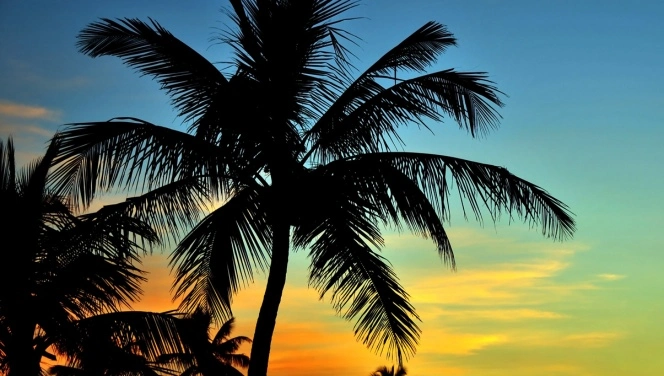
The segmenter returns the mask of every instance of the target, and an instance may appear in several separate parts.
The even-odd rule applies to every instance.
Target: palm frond
[[[223,35],[222,42],[229,44],[235,52],[235,64],[239,70],[246,73],[259,83],[261,88],[257,93],[270,96],[258,100],[270,108],[263,109],[274,119],[273,123],[282,126],[288,123],[304,125],[307,116],[322,112],[320,89],[336,83],[329,79],[329,61],[345,62],[343,48],[338,42],[339,36],[346,35],[333,25],[343,21],[338,16],[355,5],[354,1],[340,0],[320,0],[309,2],[262,2],[237,0],[230,2],[235,11],[230,16],[238,28]],[[280,93],[275,96],[269,93]],[[280,67],[275,71],[272,67]]]
[[[385,75],[389,75],[394,70],[406,69],[418,72],[422,72],[432,64],[435,63],[439,55],[445,52],[447,48],[456,45],[456,38],[449,32],[445,26],[436,22],[429,21],[422,26],[376,61],[371,67],[367,69],[361,77],[373,77]]]
[[[193,176],[170,183],[161,186],[139,196],[131,197],[122,202],[105,206],[98,211],[98,215],[113,215],[122,213],[123,215],[132,216],[142,221],[148,226],[164,234],[167,239],[176,240],[187,229],[194,227],[202,217],[202,213],[210,203],[210,195],[205,184],[207,177]]]
[[[352,109],[364,102],[383,89],[374,79],[386,77],[393,70],[396,85],[396,70],[405,69],[421,72],[436,60],[437,56],[445,51],[448,47],[456,44],[456,40],[443,25],[433,22],[428,22],[384,55],[353,81],[348,77],[349,71],[342,69],[333,70],[341,80],[349,81],[340,96],[329,100],[331,105],[306,134],[306,138],[315,142],[326,129],[332,127]]]
[[[400,363],[414,354],[420,331],[414,319],[419,319],[408,299],[408,294],[400,285],[392,269],[371,247],[378,248],[382,245],[382,238],[375,221],[380,213],[356,191],[340,185],[328,186],[328,192],[332,191],[337,193],[328,195],[324,206],[312,208],[312,212],[322,212],[318,218],[314,215],[294,228],[293,243],[300,248],[311,244],[310,284],[320,292],[322,298],[331,291],[331,302],[336,310],[347,320],[357,319],[354,328],[356,337],[369,348],[379,354],[386,352],[387,357],[397,359]]]
[[[124,63],[144,74],[156,78],[171,97],[175,106],[179,111],[179,115],[185,117],[185,121],[196,118],[204,114],[217,93],[224,90],[227,80],[215,66],[151,18],[149,23],[134,19],[127,18],[114,21],[103,17],[100,21],[90,24],[79,33],[77,45],[80,51],[92,57],[105,56],[115,56],[123,59]]]
[[[381,355],[386,349],[386,356],[396,360],[400,363],[410,357],[415,353],[420,331],[413,318],[419,319],[413,307],[408,301],[408,293],[401,287],[395,274],[379,255],[372,251],[369,247],[354,240],[346,243],[344,238],[326,244],[327,251],[315,251],[311,275],[312,285],[321,291],[321,299],[328,290],[332,290],[331,300],[335,308],[348,320],[357,318],[354,328],[356,337],[372,350]],[[324,266],[318,270],[314,264],[324,262]],[[332,248],[338,252],[331,256]],[[334,235],[339,238],[344,235]]]
[[[67,262],[81,255],[89,254],[98,255],[112,259],[138,261],[138,253],[146,253],[151,250],[153,245],[159,244],[158,234],[148,223],[132,216],[131,213],[111,210],[107,206],[99,211],[75,217],[69,216],[60,221],[62,226],[56,230],[45,231],[41,236],[41,242],[48,247],[48,253],[44,257],[56,266]]]
[[[150,189],[194,176],[207,176],[208,189],[213,193],[219,189],[223,192],[228,192],[229,187],[223,186],[232,179],[227,174],[225,164],[230,161],[224,158],[224,151],[212,144],[188,134],[133,118],[120,118],[104,122],[78,123],[69,125],[60,135],[61,143],[58,156],[53,163],[59,165],[53,177],[56,190],[71,197],[75,204],[89,205],[98,189],[107,190],[116,185],[123,185],[128,189]]]
[[[468,72],[459,72],[449,69],[401,81],[388,88],[384,88],[377,82],[369,80],[357,88],[353,101],[337,112],[325,116],[308,133],[309,141],[313,143],[309,153],[315,156],[322,163],[360,153],[369,153],[390,150],[395,144],[403,144],[397,132],[399,126],[415,123],[428,128],[424,120],[429,119],[441,122],[443,113],[454,119],[460,127],[465,128],[473,135],[484,133],[489,129],[497,126],[499,116],[492,105],[503,106],[497,89],[484,73]]]
[[[137,301],[141,293],[140,283],[146,280],[141,274],[141,270],[122,260],[113,260],[101,256],[89,254],[83,254],[68,262],[56,270],[51,278],[35,288],[34,292],[39,302],[45,308],[50,306],[53,313],[60,309],[64,309],[75,317],[81,318],[111,310],[117,309],[122,306],[129,307],[130,302]]]
[[[25,179],[23,190],[23,194],[29,202],[41,202],[48,186],[49,171],[53,161],[56,157],[59,149],[59,141],[57,133],[52,139],[44,155],[33,161],[25,171],[24,175]]]
[[[229,337],[235,326],[235,318],[231,317],[222,324],[219,328],[214,337],[212,341],[214,343],[221,343]]]
[[[211,342],[214,354],[221,361],[236,367],[248,367],[249,363],[249,357],[243,354],[233,354],[245,343],[252,343],[251,339],[245,336],[238,336],[230,338],[231,332],[233,331],[234,327],[235,318],[233,317],[223,323],[215,335]]]
[[[439,218],[449,221],[449,198],[454,182],[466,217],[468,206],[477,220],[481,222],[483,218],[483,210],[487,211],[494,222],[500,219],[501,213],[507,213],[511,222],[515,214],[532,226],[539,226],[545,236],[560,240],[571,237],[575,229],[575,223],[567,206],[538,186],[512,174],[505,168],[447,156],[419,153],[395,152],[367,154],[355,156],[350,160],[368,160],[393,166],[417,184],[437,209]]]
[[[13,140],[10,136],[7,140],[6,144],[0,139],[0,191],[4,194],[7,192],[16,192],[16,177],[15,154]]]
[[[236,336],[238,337],[228,338],[222,341],[219,337],[215,337],[212,342],[215,347],[216,345],[216,352],[223,354],[229,354],[238,351],[242,344],[248,343],[252,343],[251,339],[245,336]]]
[[[233,368],[237,367],[241,368],[245,368],[249,367],[250,361],[249,355],[241,354],[225,354],[216,352],[215,355],[218,360],[229,366]]]
[[[92,316],[75,322],[76,336],[70,335],[66,338],[76,340],[73,342],[64,342],[59,344],[64,352],[73,357],[81,357],[90,346],[94,346],[106,341],[116,347],[122,348],[131,345],[136,345],[142,356],[149,360],[156,360],[160,354],[182,352],[186,351],[182,344],[178,330],[176,317],[170,312],[121,311]]]
[[[416,182],[393,166],[387,163],[383,163],[375,159],[361,159],[339,160],[319,168],[319,173],[338,176],[350,185],[376,208],[378,214],[375,220],[379,220],[385,225],[394,225],[400,231],[404,226],[410,231],[425,238],[431,238],[434,242],[441,258],[454,268],[454,257],[450,240],[443,226],[442,219],[427,196]]]
[[[229,199],[226,203],[202,220],[180,243],[171,255],[170,265],[175,271],[175,280],[173,285],[174,299],[182,297],[181,310],[192,311],[203,306],[218,318],[224,319],[232,316],[230,306],[233,294],[253,279],[254,268],[264,269],[266,262],[266,254],[270,247],[270,229],[267,223],[264,192],[246,187]]]
[[[156,362],[160,364],[168,364],[173,367],[183,372],[188,368],[195,364],[195,358],[193,354],[181,352],[182,353],[168,353],[162,354],[158,356]]]

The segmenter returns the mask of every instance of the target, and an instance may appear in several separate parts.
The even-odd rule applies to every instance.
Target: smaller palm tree
[[[16,167],[14,146],[11,137],[5,142],[0,140],[0,255],[0,372],[9,376],[38,376],[43,374],[40,363],[43,357],[56,360],[50,349],[66,337],[64,333],[78,321],[90,316],[117,311],[138,298],[141,293],[140,284],[144,280],[143,271],[136,267],[141,252],[145,253],[151,245],[158,243],[157,233],[145,222],[133,218],[124,206],[105,207],[94,213],[78,215],[72,210],[71,201],[54,186],[54,173],[50,168],[61,146],[57,134],[43,156],[21,168]]]
[[[155,361],[161,354],[186,351],[178,331],[180,318],[172,311],[162,313],[138,311],[123,311],[92,316],[78,321],[71,325],[56,344],[56,350],[67,357],[66,365],[60,365],[49,368],[49,374],[57,376],[79,375],[84,376],[100,375],[111,376],[137,376],[178,375],[177,371],[163,366]]]
[[[406,376],[407,372],[405,367],[399,366],[398,366],[395,371],[395,367],[393,365],[389,370],[386,365],[381,367],[378,367],[375,371],[370,374],[370,376]]]
[[[236,354],[242,344],[251,343],[251,339],[245,336],[229,337],[234,328],[234,317],[227,320],[219,329],[214,337],[210,339],[209,332],[212,321],[212,315],[207,311],[200,308],[180,319],[178,331],[184,346],[189,350],[185,352],[176,352],[162,355],[157,359],[158,363],[167,364],[181,370],[183,376],[242,376],[242,374],[236,367],[247,368],[249,364],[249,357],[244,354]]]

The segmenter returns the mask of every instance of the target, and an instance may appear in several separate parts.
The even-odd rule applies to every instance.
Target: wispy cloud
[[[0,134],[7,135],[24,134],[22,133],[46,137],[49,138],[53,136],[54,132],[45,128],[32,124],[27,124],[5,123],[0,118]]]
[[[573,334],[565,336],[562,341],[561,345],[570,345],[578,347],[601,347],[609,345],[624,336],[620,333],[614,332],[588,332],[590,333]]]
[[[602,280],[605,281],[615,281],[623,279],[627,276],[624,275],[614,274],[598,274],[597,277]]]
[[[476,320],[481,319],[486,320],[509,321],[519,321],[529,319],[559,319],[567,317],[566,315],[554,312],[542,310],[522,308],[517,309],[504,309],[482,310],[440,310],[440,316],[461,320]]]
[[[538,261],[496,264],[494,268],[488,269],[481,268],[475,269],[465,269],[455,274],[444,274],[432,276],[423,276],[416,281],[413,286],[409,286],[412,296],[412,301],[416,304],[435,304],[443,306],[455,305],[476,306],[495,306],[499,304],[534,304],[538,301],[523,299],[532,289],[539,288],[550,283],[548,280],[569,266],[569,263],[558,260],[540,260]]]
[[[504,333],[497,332],[481,333],[469,333],[457,332],[444,328],[429,328],[424,334],[423,332],[419,353],[424,354],[455,355],[472,355],[488,347],[503,344],[509,342],[509,337]]]
[[[574,331],[570,333],[564,333],[559,330],[549,330],[529,331],[519,330],[512,332],[511,337],[518,346],[529,347],[565,347],[578,348],[601,347],[607,346],[624,337],[624,333],[616,331]]]
[[[61,114],[60,112],[40,106],[29,105],[18,103],[2,100],[0,100],[0,116],[24,119],[35,119],[53,121],[59,121]]]

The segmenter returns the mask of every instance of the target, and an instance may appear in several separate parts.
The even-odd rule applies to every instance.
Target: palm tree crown
[[[22,169],[16,170],[12,138],[5,143],[0,140],[0,205],[3,209],[0,226],[4,243],[0,252],[0,287],[0,351],[0,368],[9,375],[39,375],[41,357],[56,358],[49,352],[49,347],[56,344],[76,321],[91,315],[117,310],[120,306],[126,306],[140,294],[139,283],[143,280],[142,271],[134,266],[139,252],[145,250],[144,246],[157,240],[156,234],[149,226],[137,219],[105,209],[90,214],[75,216],[71,211],[67,199],[54,189],[50,168],[60,144],[56,137],[43,156]]]
[[[249,357],[243,354],[235,354],[243,343],[251,343],[251,339],[245,336],[229,337],[234,327],[234,318],[230,318],[221,325],[213,338],[209,337],[208,331],[212,323],[211,314],[201,309],[197,310],[181,319],[178,325],[183,344],[188,350],[184,352],[179,352],[162,354],[158,359],[159,363],[175,365],[182,370],[182,375],[203,376],[225,375],[230,376],[239,376],[243,374],[235,367],[246,368],[249,364]]]
[[[572,234],[575,225],[566,206],[538,186],[511,174],[504,168],[447,156],[398,151],[403,145],[398,128],[414,123],[426,128],[448,115],[474,137],[496,127],[499,117],[495,108],[502,105],[497,87],[482,72],[461,72],[451,69],[425,73],[443,51],[457,43],[452,34],[440,23],[428,22],[382,56],[365,71],[355,76],[345,44],[356,37],[340,28],[341,16],[356,4],[346,0],[230,0],[233,26],[219,38],[232,47],[234,74],[226,75],[155,21],[102,19],[87,26],[79,35],[79,50],[93,57],[109,55],[121,58],[126,64],[158,80],[189,127],[186,133],[133,118],[117,118],[110,121],[72,124],[62,133],[63,145],[58,158],[60,187],[85,205],[100,191],[119,185],[141,194],[128,202],[126,210],[173,234],[193,226],[170,256],[175,273],[174,296],[183,298],[181,308],[192,311],[201,306],[221,319],[231,317],[232,295],[253,279],[254,271],[268,269],[268,280],[253,339],[249,376],[266,375],[271,341],[286,275],[290,249],[307,249],[311,258],[310,282],[344,318],[355,321],[355,336],[370,348],[400,362],[414,354],[420,331],[416,312],[388,262],[377,252],[383,245],[380,226],[391,225],[431,239],[442,259],[454,267],[452,247],[443,225],[450,215],[448,200],[454,187],[465,206],[480,220],[487,212],[494,221],[503,211],[541,227],[544,234],[560,240]],[[219,198],[224,204],[201,219],[202,205]]]

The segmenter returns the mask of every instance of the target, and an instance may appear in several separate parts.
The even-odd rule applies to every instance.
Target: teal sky
[[[446,154],[507,167],[512,173],[540,185],[570,206],[579,225],[574,240],[555,244],[519,223],[480,224],[465,221],[460,211],[454,212],[450,229],[459,267],[454,273],[440,263],[430,243],[406,234],[388,236],[386,252],[423,319],[420,352],[407,365],[411,375],[434,371],[452,375],[664,375],[661,352],[664,329],[659,323],[664,315],[664,194],[664,47],[664,1],[508,1],[376,0],[363,2],[349,14],[365,18],[348,22],[346,28],[363,39],[354,50],[361,70],[428,20],[441,21],[458,39],[458,47],[448,51],[432,69],[456,68],[463,71],[486,71],[506,95],[501,128],[480,139],[473,139],[451,121],[432,125],[435,134],[410,128],[403,131],[408,150]],[[157,83],[132,71],[115,58],[90,58],[76,52],[76,33],[99,17],[152,17],[211,61],[229,60],[229,49],[209,41],[226,20],[220,9],[226,1],[115,1],[111,2],[3,0],[0,9],[0,137],[14,136],[21,163],[42,153],[49,138],[63,123],[105,120],[117,116],[132,116],[182,130],[182,126]],[[386,362],[354,342],[350,324],[336,317],[328,304],[317,301],[315,292],[306,289],[306,259],[298,253],[290,269],[288,288],[278,323],[270,374],[340,373],[365,374]],[[168,279],[161,254],[145,261],[153,273],[142,309],[168,309]],[[262,278],[255,286],[237,297],[238,334],[252,335]]]

